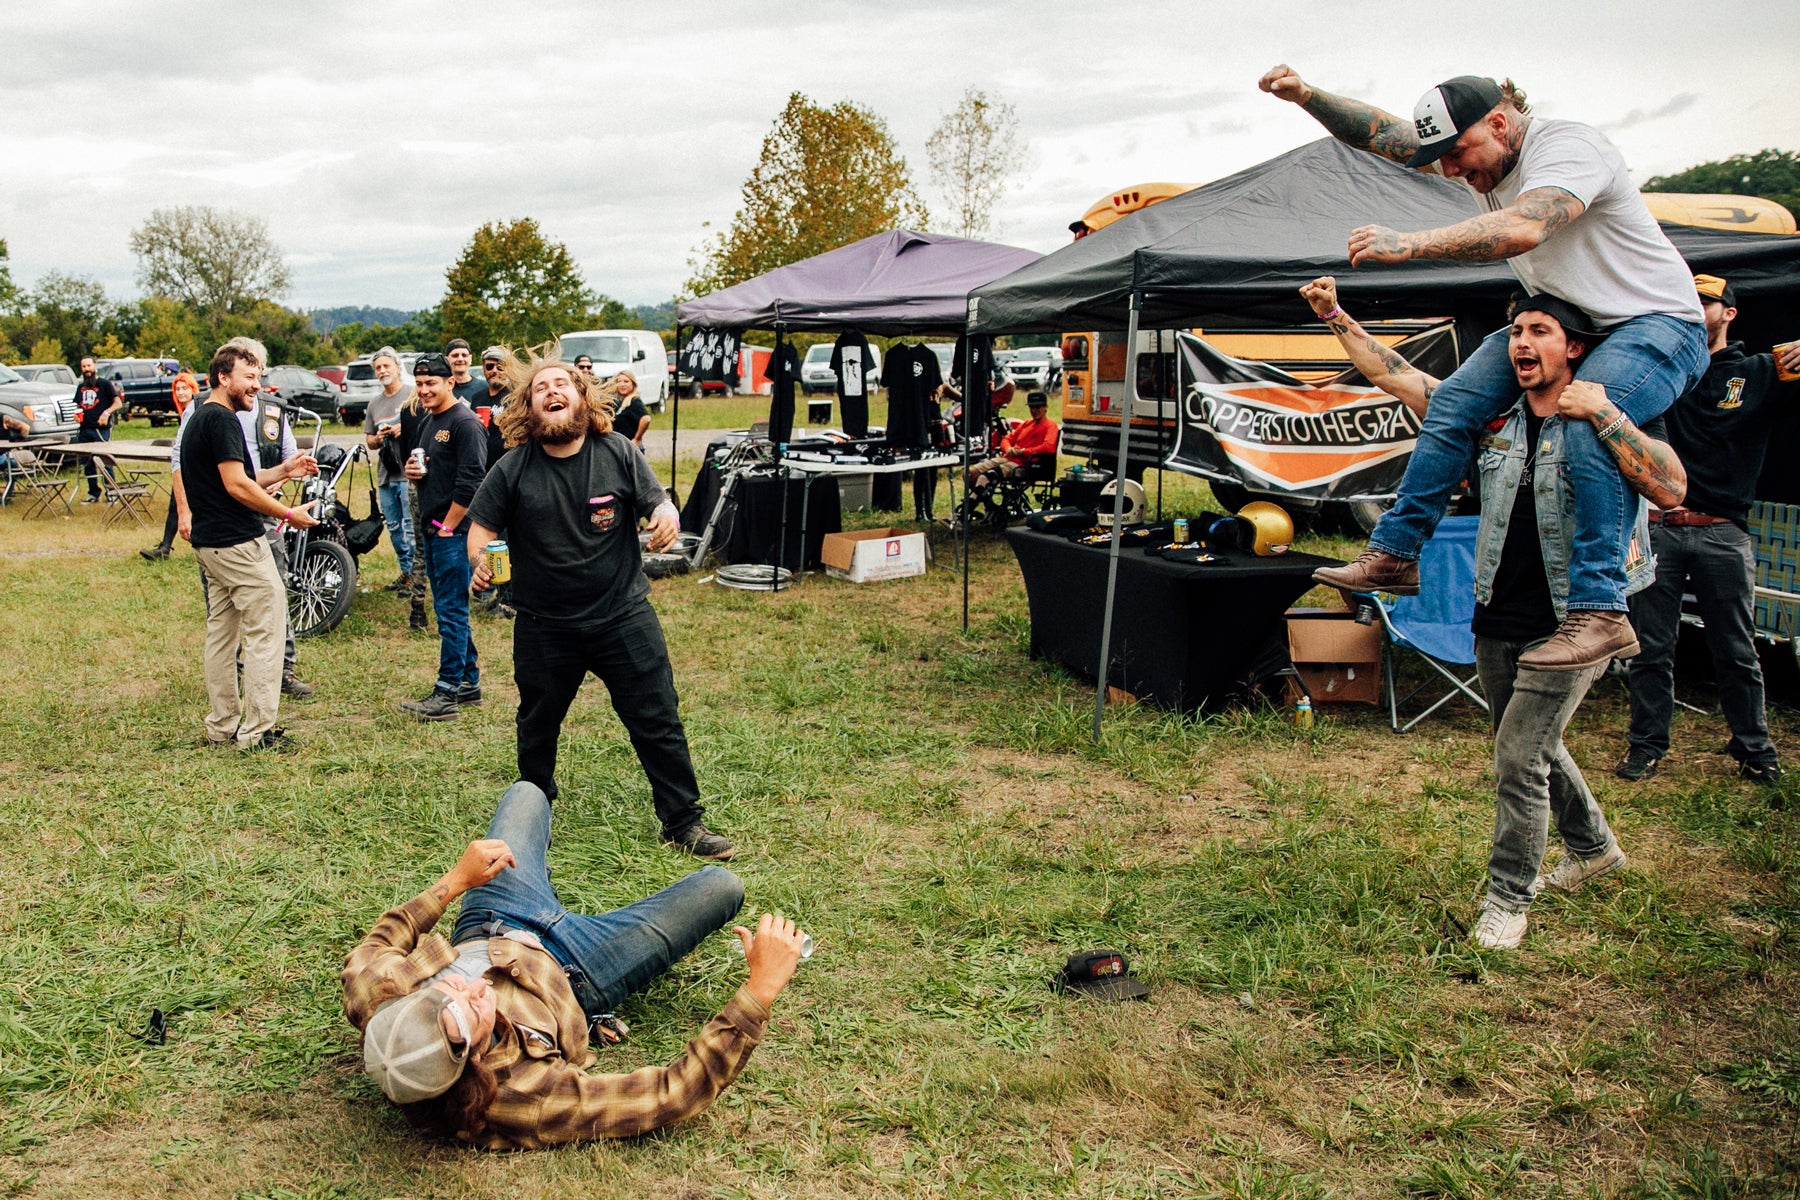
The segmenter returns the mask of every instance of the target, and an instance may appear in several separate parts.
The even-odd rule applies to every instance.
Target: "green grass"
[[[337,964],[379,912],[431,882],[482,827],[513,766],[508,627],[477,618],[489,700],[454,723],[420,727],[393,707],[429,686],[437,643],[406,632],[404,608],[385,592],[361,595],[341,629],[300,649],[316,698],[282,711],[304,750],[256,761],[200,749],[200,604],[189,550],[152,565],[133,554],[153,533],[99,529],[99,513],[31,523],[0,509],[7,684],[0,692],[0,837],[10,852],[0,891],[0,1195],[366,1199],[399,1195],[966,1196],[1781,1196],[1800,1187],[1800,1019],[1794,949],[1800,909],[1794,817],[1728,774],[1718,719],[1681,714],[1672,757],[1651,783],[1627,788],[1604,769],[1620,752],[1623,693],[1605,682],[1580,712],[1570,737],[1633,861],[1619,877],[1538,904],[1522,951],[1484,956],[1455,938],[1481,888],[1492,817],[1490,750],[1482,718],[1462,708],[1396,739],[1371,709],[1326,708],[1307,733],[1262,707],[1190,722],[1146,707],[1110,709],[1100,743],[1089,741],[1092,692],[1084,681],[1029,656],[1023,589],[1003,541],[975,540],[967,633],[948,540],[927,577],[861,588],[816,578],[781,596],[724,591],[688,576],[655,585],[711,821],[740,842],[748,909],[795,913],[819,941],[742,1078],[701,1118],[643,1141],[501,1157],[456,1151],[413,1135],[360,1075],[354,1037],[338,1011]],[[591,681],[565,726],[552,867],[568,904],[610,908],[678,877],[693,865],[657,845],[646,785],[599,685]],[[742,959],[718,937],[625,1007],[632,1038],[602,1056],[607,1070],[669,1060],[742,979]],[[1120,947],[1154,991],[1151,1004],[1110,1007],[1053,996],[1043,981],[1071,950]],[[1170,503],[1197,512],[1203,493],[1171,476]],[[141,1039],[152,1007],[169,1015],[167,1044]],[[392,575],[385,549],[363,561],[369,582]],[[1773,721],[1789,754],[1791,711]]]

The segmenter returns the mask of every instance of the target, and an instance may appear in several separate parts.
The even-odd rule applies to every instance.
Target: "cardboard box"
[[[829,534],[823,540],[821,556],[829,576],[855,583],[863,583],[921,575],[925,573],[927,552],[925,534],[898,528],[877,528]]]
[[[1314,703],[1348,703],[1379,704],[1381,699],[1381,635],[1378,625],[1358,625],[1351,613],[1330,609],[1290,609],[1287,615],[1288,652]],[[1302,693],[1297,682],[1290,679],[1287,684],[1287,702],[1296,704]]]

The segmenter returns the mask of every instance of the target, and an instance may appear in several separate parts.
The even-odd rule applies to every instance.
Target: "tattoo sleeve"
[[[1687,476],[1679,458],[1668,444],[1648,437],[1627,418],[1618,429],[1601,440],[1618,465],[1622,474],[1634,491],[1659,508],[1675,507],[1685,499]]]
[[[1312,97],[1302,106],[1335,138],[1354,148],[1371,152],[1403,164],[1420,147],[1413,123],[1367,104],[1315,89]]]
[[[1515,204],[1495,212],[1487,213],[1450,227],[1402,236],[1410,243],[1411,257],[1470,262],[1492,262],[1529,252],[1584,212],[1582,201],[1559,188],[1546,187],[1524,193]]]

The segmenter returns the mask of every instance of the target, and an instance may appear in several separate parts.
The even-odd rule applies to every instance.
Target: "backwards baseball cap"
[[[1581,310],[1568,302],[1548,293],[1535,294],[1515,293],[1508,310],[1508,320],[1515,319],[1520,313],[1530,311],[1540,312],[1553,317],[1561,324],[1566,334],[1576,336],[1591,343],[1602,339],[1607,335],[1595,327],[1593,320]]]
[[[1076,953],[1070,956],[1059,974],[1052,979],[1052,987],[1059,991],[1074,990],[1097,998],[1118,1001],[1147,998],[1149,994],[1148,988],[1130,976],[1129,962],[1122,953],[1110,950],[1096,950]]]
[[[459,338],[453,338],[448,343],[446,347],[446,353],[459,349],[466,350],[472,349],[466,340]]]
[[[445,355],[433,353],[421,356],[414,364],[413,371],[415,376],[432,376],[450,378],[453,373]]]
[[[1451,150],[1462,133],[1478,122],[1502,101],[1499,84],[1490,78],[1464,75],[1449,79],[1424,94],[1415,105],[1414,120],[1420,147],[1405,164],[1410,168],[1419,168],[1436,161]]]
[[[496,344],[485,349],[480,356],[483,363],[491,361],[504,362],[507,356],[507,350],[503,347]]]
[[[428,986],[379,1006],[370,1020],[364,1034],[364,1070],[377,1081],[384,1094],[397,1104],[408,1104],[442,1095],[452,1087],[465,1067],[471,1038],[461,1010],[454,1006],[455,997],[443,989]],[[442,1013],[448,1009],[462,1036],[462,1046],[454,1047],[443,1028]]]
[[[1712,275],[1698,274],[1693,277],[1696,289],[1701,299],[1719,301],[1723,306],[1733,308],[1737,307],[1734,289],[1725,279]]]

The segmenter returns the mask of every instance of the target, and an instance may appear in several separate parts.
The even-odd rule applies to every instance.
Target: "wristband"
[[[283,520],[291,523],[293,515],[293,510],[290,508],[285,510]]]
[[[1315,314],[1320,321],[1328,321],[1336,317],[1341,317],[1346,316],[1340,306],[1336,305],[1328,312],[1320,314]]]
[[[1626,415],[1622,410],[1616,418],[1599,429],[1596,436],[1601,439],[1607,438],[1621,429],[1628,419]]]

